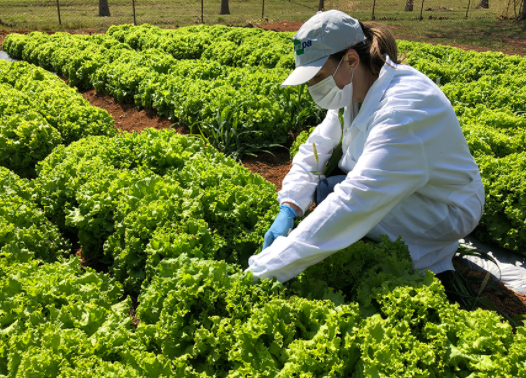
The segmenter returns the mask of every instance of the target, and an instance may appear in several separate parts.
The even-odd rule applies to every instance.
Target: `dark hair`
[[[405,57],[405,53],[399,61],[398,56],[398,50],[394,36],[387,27],[373,22],[367,22],[363,24],[359,22],[366,38],[365,42],[360,42],[341,51],[330,56],[330,59],[340,61],[347,52],[352,49],[356,51],[362,64],[374,75],[378,75],[384,64],[387,64],[384,55],[387,54],[394,63],[401,64]]]

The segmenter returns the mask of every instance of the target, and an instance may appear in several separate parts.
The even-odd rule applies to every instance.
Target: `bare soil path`
[[[140,132],[146,128],[163,129],[171,127],[173,123],[165,117],[158,116],[156,110],[140,110],[131,104],[120,104],[112,96],[99,94],[93,89],[88,91],[83,92],[81,95],[93,105],[106,110],[111,114],[114,119],[116,128],[126,131],[131,132],[135,131]],[[183,131],[183,127],[176,127],[176,129]]]

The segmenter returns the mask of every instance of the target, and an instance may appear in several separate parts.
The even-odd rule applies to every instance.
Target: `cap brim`
[[[303,66],[296,68],[287,78],[281,85],[282,88],[288,86],[298,85],[303,84],[307,82],[314,77],[317,73],[323,66],[330,56],[328,56],[323,58]]]

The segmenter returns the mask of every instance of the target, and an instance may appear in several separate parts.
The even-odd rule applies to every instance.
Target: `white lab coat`
[[[276,278],[282,282],[289,280],[310,266],[366,236],[377,241],[382,233],[394,241],[400,235],[408,246],[415,269],[432,271],[438,273],[453,269],[452,258],[458,246],[458,240],[471,232],[480,221],[484,200],[484,190],[478,167],[470,153],[452,105],[435,83],[414,68],[393,63],[387,55],[387,61],[393,68],[385,64],[378,78],[370,88],[358,113],[353,105],[344,111],[343,154],[338,166],[348,174],[345,180],[307,217],[286,237],[278,237],[270,247],[249,259],[249,269],[255,278]],[[278,196],[280,203],[289,202],[295,204],[305,212],[313,203],[314,192],[319,180],[311,171],[318,171],[312,151],[312,143],[316,143],[321,171],[343,134],[336,110],[328,112],[326,118],[315,130],[294,158],[292,168],[285,178]]]

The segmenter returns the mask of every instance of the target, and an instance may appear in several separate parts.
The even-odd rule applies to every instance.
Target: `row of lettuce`
[[[12,64],[4,60],[0,60],[0,164],[26,177],[35,176],[35,164],[42,160],[57,146],[62,144],[67,145],[74,141],[90,135],[104,135],[111,136],[115,135],[114,121],[106,111],[91,106],[74,88],[70,88],[56,76],[26,63],[20,63]]]
[[[292,39],[294,32],[288,32],[278,33],[257,28],[236,28],[219,25],[210,26],[202,25],[172,29],[163,29],[147,24],[136,26],[127,24],[111,26],[106,33],[136,50],[159,49],[171,55],[176,59],[199,59],[216,61],[225,66],[241,67],[246,66],[257,66],[267,68],[282,68],[291,70],[295,68]]]
[[[213,123],[218,109],[230,108],[235,115],[239,131],[250,131],[245,140],[275,143],[285,143],[291,130],[298,130],[303,123],[314,124],[320,111],[302,88],[280,88],[279,84],[290,74],[290,69],[280,68],[269,69],[253,66],[236,67],[225,65],[216,60],[196,59],[179,60],[159,48],[150,48],[139,51],[133,50],[128,44],[120,42],[109,34],[90,36],[83,36],[60,33],[50,35],[36,32],[28,35],[9,34],[3,44],[3,48],[11,57],[29,62],[58,73],[68,79],[70,84],[81,89],[96,88],[99,93],[110,94],[122,103],[133,103],[139,108],[155,109],[160,114],[193,128],[202,127],[207,132],[205,124]]]

